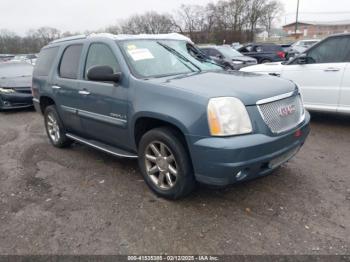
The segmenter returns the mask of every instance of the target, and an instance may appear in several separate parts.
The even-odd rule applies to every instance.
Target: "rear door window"
[[[44,49],[40,52],[39,57],[34,70],[34,75],[41,76],[48,76],[53,64],[55,58],[56,58],[58,51],[58,47],[51,47],[53,48],[48,48]]]
[[[60,64],[59,73],[60,77],[64,78],[73,79],[77,79],[79,70],[79,67],[82,49],[83,45],[79,44],[78,45],[74,45],[68,46],[65,50]]]

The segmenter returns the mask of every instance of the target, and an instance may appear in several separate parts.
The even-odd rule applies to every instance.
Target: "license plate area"
[[[292,158],[297,154],[300,149],[300,147],[297,147],[293,149],[272,160],[269,162],[268,166],[270,169],[274,169],[286,162]]]

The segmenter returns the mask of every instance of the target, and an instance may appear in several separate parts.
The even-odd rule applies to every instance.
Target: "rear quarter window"
[[[61,61],[59,69],[59,73],[60,77],[64,78],[73,79],[77,79],[79,70],[79,67],[82,50],[83,45],[79,44],[75,45],[72,45],[67,47],[64,52]]]
[[[58,51],[58,47],[51,47],[53,48],[48,48],[44,49],[40,52],[39,57],[36,63],[36,65],[34,71],[34,75],[43,76],[48,76],[53,64],[55,58],[56,58]]]

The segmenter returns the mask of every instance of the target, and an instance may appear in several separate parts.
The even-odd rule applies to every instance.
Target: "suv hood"
[[[181,89],[196,94],[196,93],[209,98],[226,96],[239,98],[245,105],[255,105],[258,100],[264,99],[295,91],[296,85],[290,81],[275,77],[241,72],[231,72],[220,71],[216,72],[205,72],[173,78],[163,79],[161,84],[167,86]]]

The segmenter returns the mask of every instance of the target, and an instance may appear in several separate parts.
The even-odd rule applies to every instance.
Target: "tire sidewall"
[[[150,131],[143,136],[140,142],[139,147],[139,165],[143,176],[145,181],[150,188],[158,195],[164,197],[168,199],[176,199],[183,196],[190,192],[185,192],[187,187],[193,178],[193,174],[191,165],[188,154],[185,148],[179,139],[177,139],[169,130],[158,128]],[[146,170],[145,159],[145,154],[147,146],[151,143],[158,141],[164,143],[172,152],[175,158],[177,166],[178,173],[176,183],[173,187],[167,190],[163,190],[159,188],[153,183],[151,179],[148,175]]]

